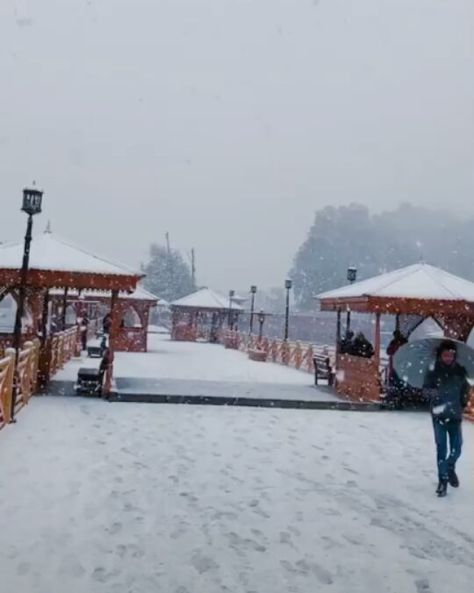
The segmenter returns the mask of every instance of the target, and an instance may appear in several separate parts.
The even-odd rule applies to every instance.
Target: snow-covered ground
[[[314,388],[314,378],[312,374],[271,363],[262,363],[249,360],[245,354],[234,350],[227,350],[218,344],[177,342],[171,341],[168,334],[149,334],[149,353],[116,353],[114,371],[118,389],[124,393],[161,393],[169,395],[196,395],[219,396],[228,394],[232,396],[313,400],[337,400],[334,396]],[[82,366],[98,366],[99,360],[83,358],[71,362],[54,377],[57,382],[76,380],[78,369]]]
[[[18,423],[0,432],[0,591],[23,593],[299,593],[327,592],[340,593],[471,593],[474,571],[474,426],[465,425],[465,454],[460,463],[461,488],[442,500],[434,496],[435,480],[434,453],[429,416],[418,413],[356,413],[107,403],[87,399],[44,397],[35,399],[20,415]]]

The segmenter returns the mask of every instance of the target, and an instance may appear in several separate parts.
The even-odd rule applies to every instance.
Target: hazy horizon
[[[44,214],[35,220],[35,231],[42,231],[50,219],[53,232],[84,247],[136,267],[146,259],[150,242],[162,243],[168,230],[172,245],[184,252],[196,248],[199,283],[222,291],[257,284],[262,287],[281,286],[296,252],[320,207],[361,202],[375,211],[391,209],[402,202],[474,216],[474,3],[470,0],[319,0],[75,0],[5,1],[0,5],[1,69],[3,76],[0,123],[1,204],[0,241],[22,239],[26,217],[19,212],[22,188],[35,180],[44,191]]]

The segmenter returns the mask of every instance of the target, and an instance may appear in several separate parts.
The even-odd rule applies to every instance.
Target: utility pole
[[[192,283],[194,288],[196,288],[196,273],[195,254],[195,250],[196,249],[192,248],[191,253],[191,265]]]
[[[169,232],[166,232],[165,237],[166,241],[166,245],[168,257],[170,256],[171,249],[170,246],[170,239]]]

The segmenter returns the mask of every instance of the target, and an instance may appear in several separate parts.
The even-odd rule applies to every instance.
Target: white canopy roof
[[[222,310],[229,310],[229,298],[219,294],[208,288],[204,288],[171,303],[171,307],[182,307],[199,309]],[[243,311],[242,307],[233,301],[230,306],[234,310],[239,311]]]
[[[474,301],[474,283],[449,273],[443,270],[424,263],[419,263],[410,266],[362,281],[331,291],[318,295],[318,300],[329,299],[345,299],[361,297],[399,298],[435,300]]]
[[[74,272],[110,275],[142,276],[142,274],[124,265],[112,263],[108,260],[87,252],[58,238],[49,232],[34,236],[32,241],[30,259],[30,269],[66,272]],[[23,249],[23,242],[0,245],[0,269],[20,269],[22,265]]]

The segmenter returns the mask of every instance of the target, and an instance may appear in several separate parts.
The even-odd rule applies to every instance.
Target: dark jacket
[[[389,357],[393,357],[401,347],[408,343],[407,339],[403,337],[399,338],[393,338],[389,344],[387,348],[386,352]]]
[[[424,389],[426,393],[430,398],[430,405],[433,418],[441,420],[462,420],[463,410],[468,404],[470,387],[467,378],[467,373],[464,367],[457,363],[447,366],[438,361],[435,366],[434,370],[428,372],[425,378],[424,385]]]
[[[361,357],[366,358],[372,358],[374,355],[374,349],[371,343],[363,336],[359,335],[352,341],[352,350],[351,354]]]

